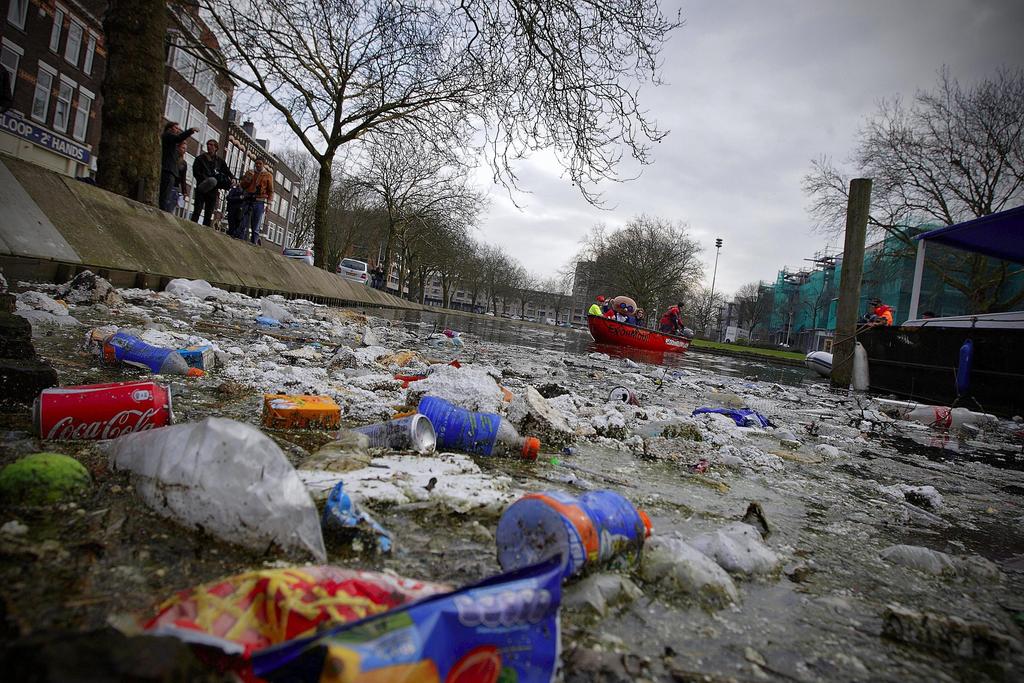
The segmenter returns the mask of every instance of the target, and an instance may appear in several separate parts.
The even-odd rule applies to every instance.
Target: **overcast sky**
[[[681,7],[685,25],[673,34],[664,52],[664,86],[644,90],[642,102],[670,136],[654,149],[655,159],[638,180],[603,188],[612,211],[592,208],[578,195],[547,156],[537,156],[521,168],[523,210],[516,209],[501,191],[492,192],[492,208],[481,229],[483,240],[503,246],[531,271],[550,276],[577,251],[580,239],[599,221],[615,227],[642,213],[686,222],[703,246],[710,281],[715,237],[724,238],[715,290],[731,294],[744,282],[773,279],[782,266],[803,266],[803,259],[835,241],[811,231],[800,183],[813,158],[825,154],[841,162],[849,158],[859,127],[881,99],[901,95],[910,99],[917,88],[932,88],[941,65],[948,65],[963,86],[990,75],[999,66],[1020,67],[1024,61],[1024,0],[895,0],[819,1],[707,0],[666,5],[669,12]]]

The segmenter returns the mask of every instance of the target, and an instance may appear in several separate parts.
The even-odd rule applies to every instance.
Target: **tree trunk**
[[[102,134],[99,145],[97,183],[106,190],[156,206],[159,192],[161,147],[159,142],[164,98],[165,39],[168,25],[167,4],[162,0],[109,0],[104,18],[105,44],[108,51],[104,80],[101,89],[103,99],[101,116]]]
[[[333,179],[332,170],[334,151],[329,148],[320,160],[320,164],[314,214],[314,237],[313,241],[314,265],[319,268],[327,268],[327,244],[328,212]]]

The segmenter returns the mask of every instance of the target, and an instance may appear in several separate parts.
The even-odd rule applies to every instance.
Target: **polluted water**
[[[180,591],[252,572],[276,572],[310,562],[455,587],[474,585],[500,574],[498,534],[503,513],[525,496],[560,492],[570,500],[610,490],[648,517],[651,534],[641,549],[633,531],[627,561],[589,562],[561,585],[559,666],[564,681],[709,680],[1010,680],[1024,669],[1021,628],[1024,624],[1024,423],[1004,417],[974,421],[946,431],[892,412],[871,395],[836,393],[810,370],[690,352],[670,359],[620,355],[575,330],[427,312],[340,309],[280,297],[252,298],[195,281],[175,281],[169,292],[101,287],[103,300],[84,295],[67,305],[56,301],[56,285],[12,283],[21,311],[32,323],[36,354],[55,368],[63,386],[157,380],[173,398],[175,425],[145,431],[111,455],[105,441],[41,441],[32,427],[31,407],[6,412],[0,462],[4,468],[36,452],[58,451],[79,461],[89,476],[87,485],[45,507],[5,502],[0,527],[0,566],[8,641],[57,648],[54,633],[108,634],[112,624],[135,624]],[[267,453],[266,460],[291,488],[261,497],[259,516],[276,504],[287,506],[301,534],[288,540],[254,525],[240,485],[212,484],[194,472],[178,472],[174,498],[136,448],[166,430],[223,419]],[[522,439],[538,439],[538,457],[504,456],[488,456],[437,433],[435,451],[408,437],[418,432],[380,426],[413,415],[427,395],[473,414],[498,415]],[[140,342],[159,350],[209,346],[214,362],[204,375],[153,374],[153,369],[104,362],[81,343],[87,329],[129,329]],[[266,395],[326,397],[338,408],[336,424],[261,422]],[[367,532],[318,534],[317,523],[334,490],[341,491]],[[220,459],[219,477],[232,477],[231,467],[260,483],[261,471],[253,463]],[[374,425],[375,445],[347,431]],[[736,422],[735,411],[752,411],[767,420]],[[627,400],[609,395],[622,386]]]

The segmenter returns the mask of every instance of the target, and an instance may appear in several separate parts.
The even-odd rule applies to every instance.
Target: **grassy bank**
[[[691,346],[701,349],[715,349],[753,355],[758,355],[777,358],[781,358],[789,360],[803,361],[806,355],[802,353],[789,351],[778,349],[767,349],[740,345],[695,339],[691,342]]]

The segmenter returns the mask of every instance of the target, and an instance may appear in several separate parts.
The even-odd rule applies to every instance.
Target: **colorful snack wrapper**
[[[562,557],[557,557],[451,592],[438,595],[353,623],[335,627],[308,638],[300,639],[256,653],[252,659],[255,674],[273,683],[296,682],[349,683],[504,683],[553,681],[560,650],[559,609],[561,594]]]

